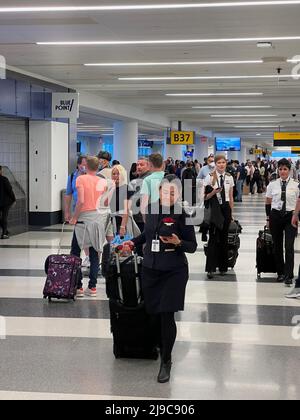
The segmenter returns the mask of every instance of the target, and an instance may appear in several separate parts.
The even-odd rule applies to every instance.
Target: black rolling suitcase
[[[261,273],[277,273],[276,263],[276,259],[274,251],[274,247],[273,243],[272,236],[269,230],[265,226],[264,230],[259,231],[259,237],[257,238],[256,253],[256,258],[257,278],[260,279],[261,277]]]
[[[228,239],[228,268],[234,268],[236,264],[239,255],[240,243],[240,239],[239,235],[242,231],[242,227],[238,221],[232,221],[229,228]]]
[[[234,268],[239,255],[240,243],[240,239],[239,235],[242,231],[242,227],[238,221],[235,221],[230,224],[228,236],[228,268]],[[208,250],[207,252],[208,244],[204,245],[204,250],[206,257],[208,252]]]
[[[123,259],[120,255],[120,250],[118,247],[112,254],[106,275],[106,289],[109,300],[111,327],[111,331],[113,335],[113,352],[116,358],[126,358],[151,359],[156,360],[158,357],[158,352],[156,346],[156,335],[151,324],[151,318],[146,312],[141,289],[141,267],[142,259],[135,254]]]

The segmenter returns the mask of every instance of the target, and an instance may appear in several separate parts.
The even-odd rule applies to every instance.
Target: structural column
[[[138,122],[116,122],[114,125],[114,159],[118,160],[124,167],[128,171],[130,170],[132,163],[137,162],[138,158]]]
[[[77,165],[77,121],[76,119],[74,120],[70,120],[69,123],[69,141],[68,152],[69,158],[68,163],[69,173],[72,173],[75,169]]]
[[[183,151],[182,145],[174,145],[167,143],[168,139],[167,132],[165,134],[165,140],[164,155],[164,159],[168,159],[166,158],[171,157],[175,160],[179,160],[182,161],[183,157],[182,149]]]
[[[194,159],[196,159],[201,163],[203,163],[205,157],[209,156],[208,155],[209,140],[207,137],[200,135],[197,134],[195,137],[194,154]]]
[[[30,121],[29,126],[29,224],[32,225],[46,226],[60,223],[62,218],[62,191],[66,188],[68,173],[68,125],[64,123],[45,121]]]
[[[238,159],[240,162],[241,163],[246,162],[247,158],[247,147],[242,145],[241,150],[239,153]]]

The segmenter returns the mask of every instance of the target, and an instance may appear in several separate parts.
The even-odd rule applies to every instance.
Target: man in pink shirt
[[[91,265],[90,270],[90,279],[88,287],[84,292],[82,282],[82,274],[78,284],[77,298],[85,295],[93,297],[97,297],[97,292],[96,288],[99,266],[99,255],[102,251],[105,240],[105,231],[109,220],[108,215],[101,214],[98,210],[102,198],[107,190],[107,181],[97,176],[99,161],[97,157],[87,157],[87,174],[78,178],[76,182],[76,186],[78,194],[78,198],[74,214],[70,222],[71,225],[76,225],[72,241],[71,254],[80,257],[81,249],[85,248],[89,248],[90,261]]]

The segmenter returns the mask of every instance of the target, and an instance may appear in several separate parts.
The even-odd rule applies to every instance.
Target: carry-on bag
[[[106,281],[106,293],[108,298],[119,302],[124,306],[134,308],[138,306],[143,300],[141,285],[142,259],[135,254],[122,256],[122,246],[111,249],[111,253],[110,260],[106,269],[106,273],[105,277]]]
[[[81,258],[71,255],[61,255],[60,253],[63,234],[66,223],[64,223],[62,229],[62,233],[59,246],[58,254],[49,256],[46,260],[45,265],[45,270],[47,277],[43,292],[44,299],[48,299],[50,303],[52,299],[58,299],[75,300],[77,288],[81,273],[81,266],[82,262]]]
[[[152,318],[146,312],[141,289],[141,262],[135,252],[133,254],[130,259],[126,258],[122,262],[122,246],[114,250],[115,257],[112,262],[111,266],[116,268],[116,270],[112,270],[111,275],[107,277],[107,294],[110,299],[109,301],[111,325],[111,331],[113,335],[113,352],[116,358],[134,358],[151,359],[155,360],[158,358],[157,343],[157,335],[154,329],[155,324],[151,322]]]
[[[266,226],[263,230],[259,231],[259,235],[257,239],[256,248],[256,258],[257,278],[260,279],[261,277],[261,273],[276,273],[277,271],[276,259],[274,251],[274,246],[272,236],[268,228]]]

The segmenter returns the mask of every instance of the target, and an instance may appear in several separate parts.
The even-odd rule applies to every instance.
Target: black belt
[[[286,217],[284,216],[289,215],[293,214],[293,211],[287,211],[283,212],[279,210],[273,209],[272,208],[272,212],[276,212],[275,213],[280,215],[282,217]]]

